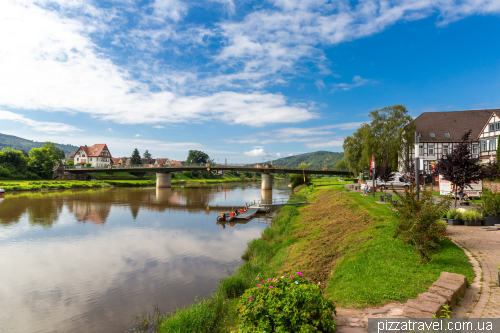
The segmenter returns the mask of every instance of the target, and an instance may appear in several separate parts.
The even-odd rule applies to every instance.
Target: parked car
[[[383,182],[377,181],[377,187],[378,187],[383,190],[391,188],[391,186],[394,186],[394,188],[402,188],[402,187],[406,189],[410,187],[410,182],[405,182],[403,178],[403,175],[397,173],[393,181],[387,182]]]

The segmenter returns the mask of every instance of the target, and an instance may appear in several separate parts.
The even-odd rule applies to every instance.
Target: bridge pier
[[[273,178],[271,174],[262,173],[262,177],[261,190],[272,190],[272,188]]]
[[[171,173],[156,173],[156,188],[171,188]]]

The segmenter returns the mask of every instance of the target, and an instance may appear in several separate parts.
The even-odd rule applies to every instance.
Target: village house
[[[75,165],[84,165],[90,163],[91,167],[106,167],[110,165],[112,156],[106,144],[96,144],[90,147],[86,146],[82,146],[77,150],[73,156],[73,161]]]
[[[488,110],[475,110],[443,112],[424,112],[414,120],[416,128],[416,132],[419,137],[419,156],[421,160],[421,168],[425,174],[432,173],[432,164],[442,157],[446,157],[456,144],[467,131],[472,130],[470,139],[471,151],[474,157],[480,157],[481,163],[486,163],[491,160],[496,158],[496,149],[498,145],[498,137],[500,134],[500,110],[496,109]],[[410,157],[415,158],[413,150]]]

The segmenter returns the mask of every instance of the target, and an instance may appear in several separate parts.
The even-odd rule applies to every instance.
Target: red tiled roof
[[[170,160],[167,158],[157,158],[156,161],[159,164],[165,164]]]
[[[86,146],[81,146],[79,149],[83,150],[89,157],[109,157],[112,155],[102,155],[102,151],[105,149],[109,151],[109,150],[106,144],[96,144],[90,147]]]
[[[183,163],[185,162],[181,161],[170,161],[170,165],[173,166],[180,166],[182,162]]]

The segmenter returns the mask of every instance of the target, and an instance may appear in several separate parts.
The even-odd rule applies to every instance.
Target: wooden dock
[[[234,216],[233,220],[237,221],[240,220],[248,220],[254,217],[258,210],[258,208],[248,208],[246,212],[241,213],[236,216]]]

